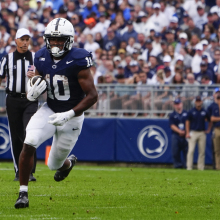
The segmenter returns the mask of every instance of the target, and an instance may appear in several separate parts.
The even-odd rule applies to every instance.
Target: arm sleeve
[[[173,123],[174,125],[173,115],[170,115],[169,120],[170,127]]]
[[[90,68],[93,64],[92,57],[92,53],[90,52],[88,52],[85,57],[82,58],[77,60],[77,65],[81,68],[79,69],[83,69]]]
[[[6,56],[2,58],[0,62],[0,78],[5,78],[6,74],[7,64],[7,60]]]

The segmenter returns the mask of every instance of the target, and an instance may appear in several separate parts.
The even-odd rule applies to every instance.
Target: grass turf
[[[216,220],[220,219],[220,176],[218,171],[210,170],[201,171],[195,170],[190,171],[169,169],[151,168],[134,168],[94,166],[78,166],[74,167],[67,179],[61,182],[56,182],[52,179],[55,172],[50,171],[44,164],[37,164],[37,171],[35,175],[38,181],[29,183],[29,197],[30,207],[25,209],[15,209],[14,204],[18,196],[19,182],[13,182],[14,174],[12,163],[0,162],[0,219],[31,219],[35,220],[40,219],[108,219],[124,219],[128,220],[135,219],[140,220],[145,219],[150,220],[181,219]]]

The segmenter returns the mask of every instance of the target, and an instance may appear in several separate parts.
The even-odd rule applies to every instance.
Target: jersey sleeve
[[[75,51],[74,54],[74,60],[78,61],[76,63],[77,67],[78,65],[81,69],[85,69],[91,67],[93,65],[92,54],[93,53],[86,51],[88,50],[83,49],[79,49]]]
[[[1,59],[0,64],[0,78],[5,78],[6,74],[7,66],[7,57],[5,56]]]

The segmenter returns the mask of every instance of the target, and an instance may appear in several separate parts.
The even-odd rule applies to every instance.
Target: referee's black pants
[[[9,127],[11,140],[11,150],[13,158],[15,172],[19,172],[19,157],[22,150],[25,137],[26,133],[25,132],[26,127],[29,121],[33,114],[37,111],[38,107],[38,102],[32,102],[24,98],[12,96],[11,94],[8,94],[6,98],[6,107],[8,118]],[[35,151],[34,160],[34,165],[31,173],[35,173],[36,165],[36,153]]]

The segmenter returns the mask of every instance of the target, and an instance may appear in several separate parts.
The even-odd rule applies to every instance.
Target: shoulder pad
[[[46,47],[41,48],[39,51],[38,50],[35,54],[35,58],[38,58],[42,56],[45,52],[46,51],[47,51]]]
[[[85,59],[83,58],[87,57],[91,57],[92,59],[92,53],[87,51],[87,50],[80,48],[74,48],[69,52],[71,53],[71,57],[75,60]]]
[[[79,66],[84,69],[84,68],[88,68],[92,66],[93,64],[92,57],[92,53],[87,51],[87,50],[79,48],[73,48],[70,53],[71,53],[70,55],[72,59],[76,61],[76,65]]]

